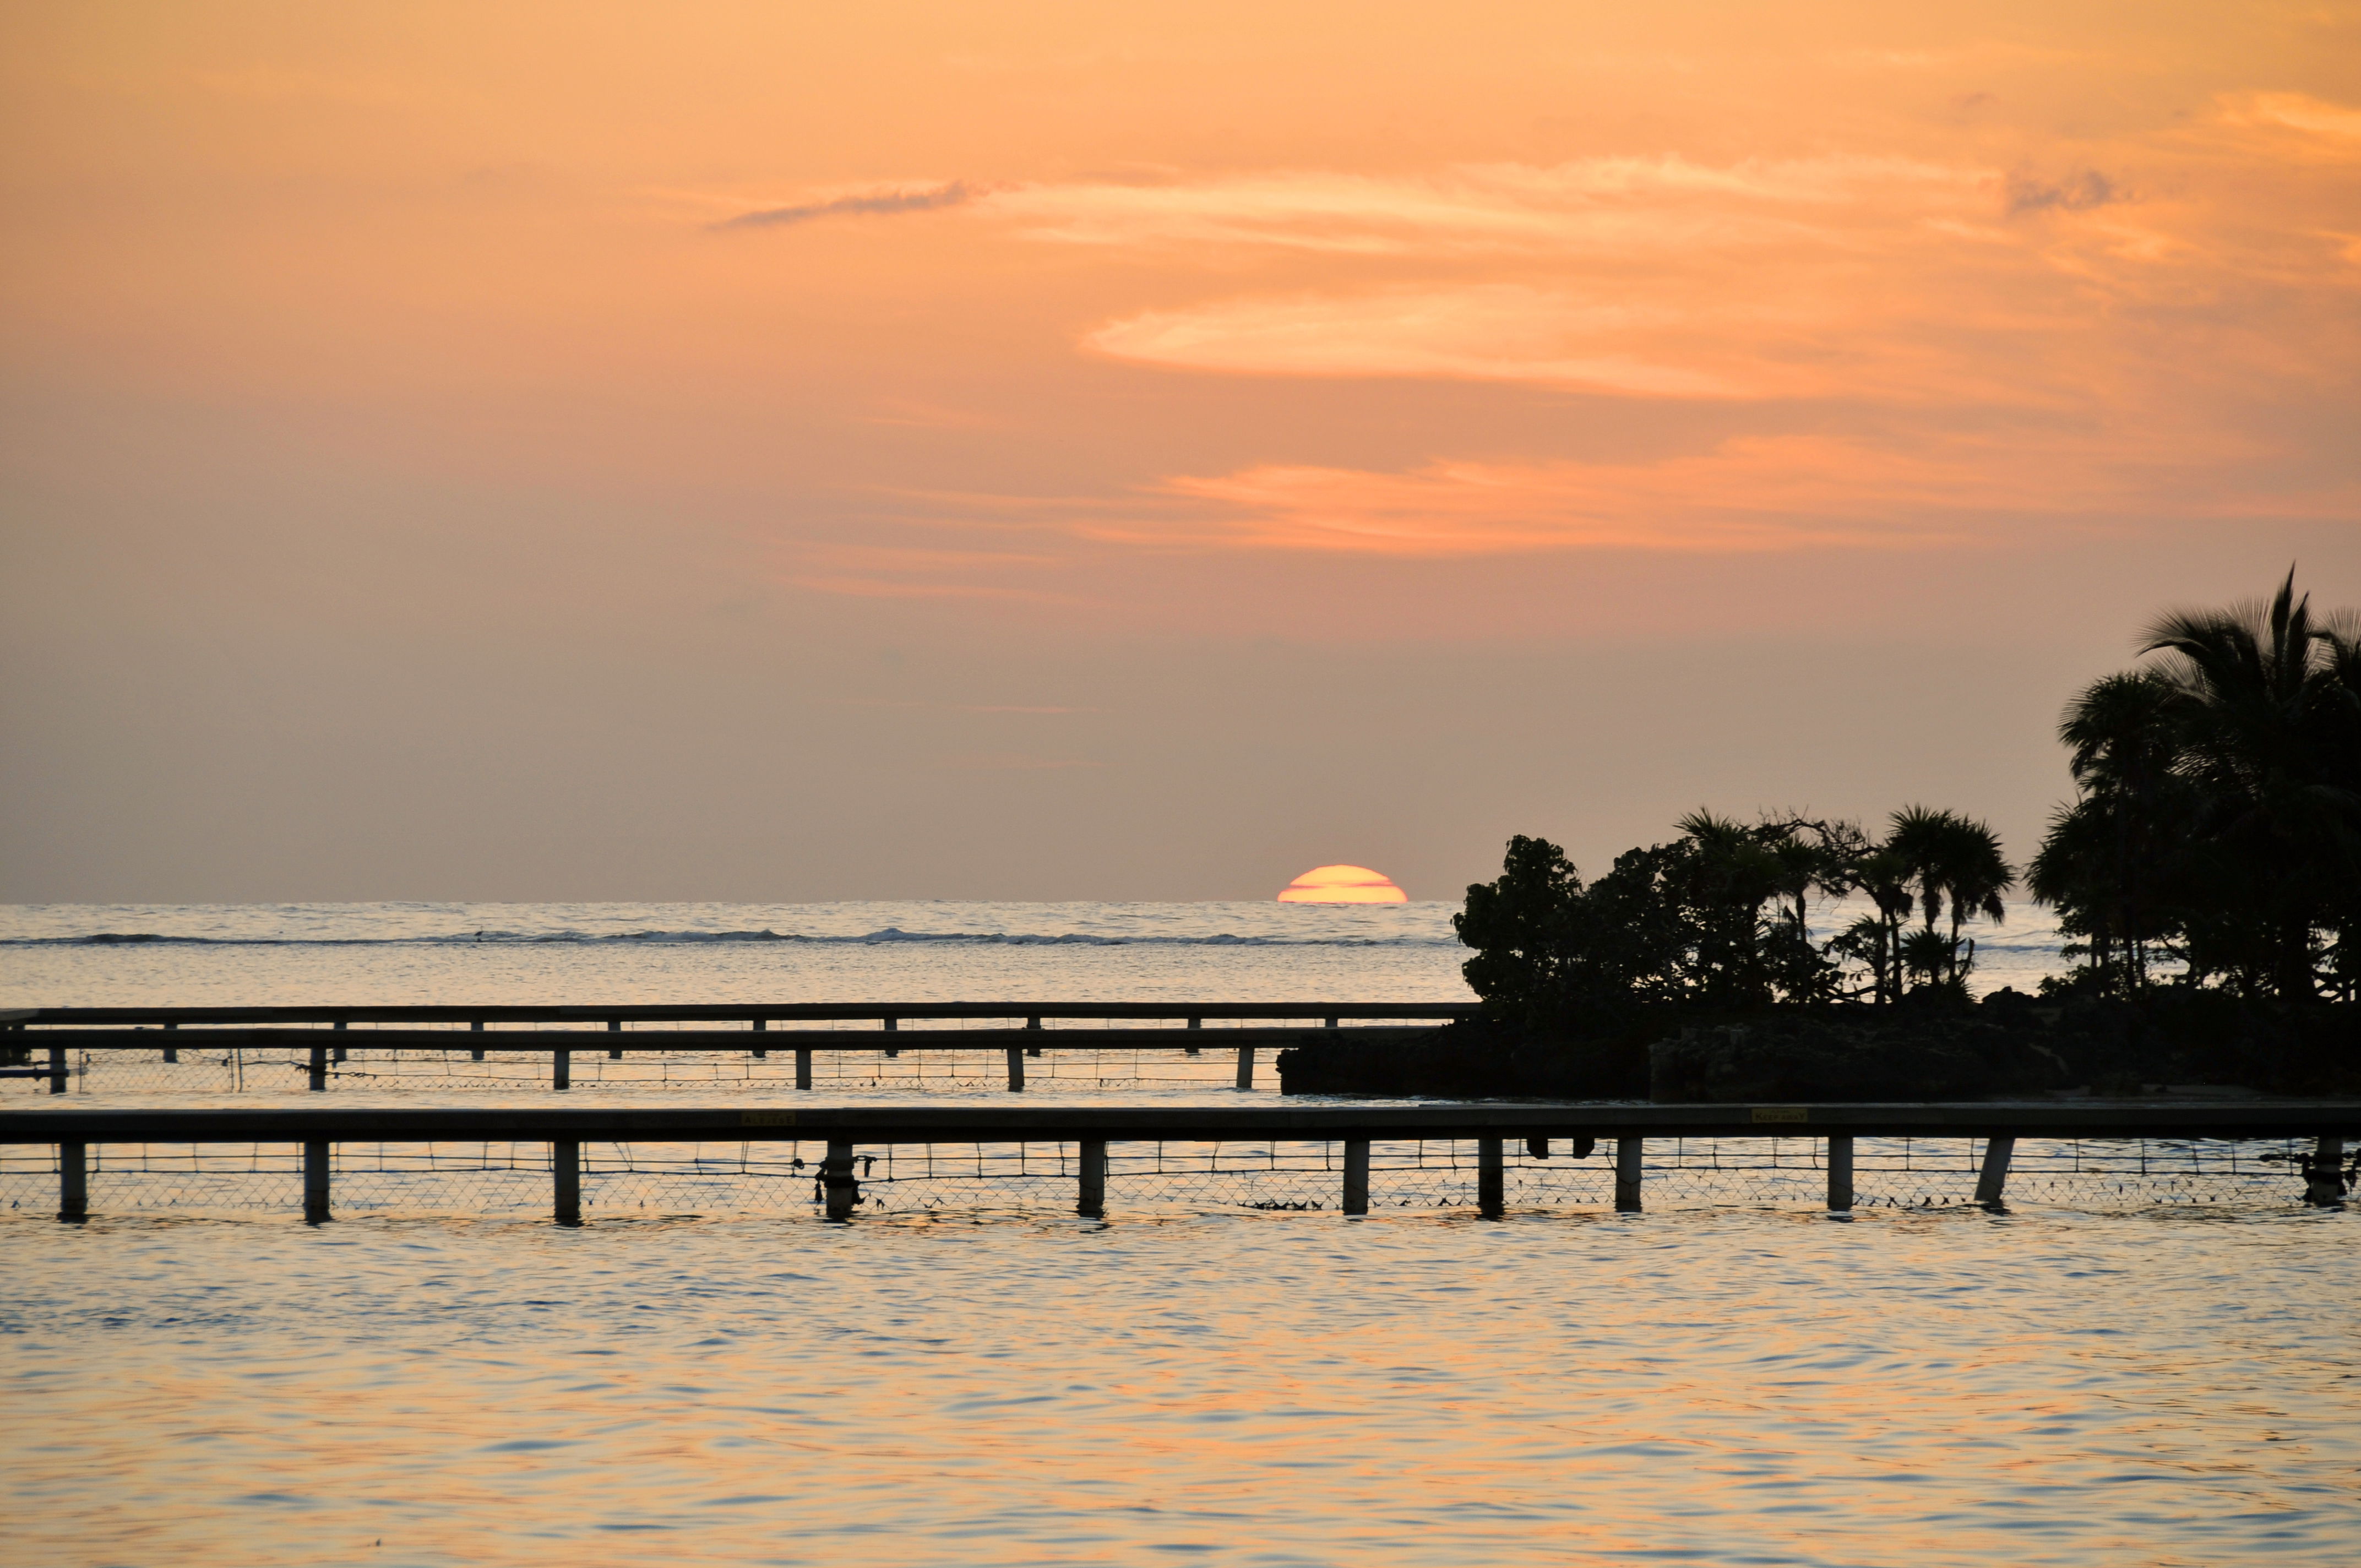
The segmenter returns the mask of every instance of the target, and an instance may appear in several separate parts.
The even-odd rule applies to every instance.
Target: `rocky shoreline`
[[[1281,1052],[1278,1064],[1284,1093],[1652,1100],[1661,1103],[1729,1103],[1760,1101],[1862,1102],[1966,1099],[2088,1092],[2114,1095],[2157,1092],[2166,1085],[2297,1094],[2350,1093],[2361,1089],[2361,1007],[2344,1003],[2290,1010],[2238,1002],[2213,993],[2159,997],[2139,1005],[2087,1002],[2053,1005],[2004,991],[1974,1006],[1952,1010],[1844,1006],[1767,1010],[1741,1016],[1668,1011],[1642,1018],[1619,1034],[1580,1037],[1480,1020],[1444,1026],[1422,1038],[1382,1045],[1319,1042]]]

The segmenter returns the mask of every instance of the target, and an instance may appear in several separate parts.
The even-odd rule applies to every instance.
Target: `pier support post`
[[[315,1141],[303,1144],[303,1218],[307,1224],[318,1224],[331,1220],[330,1144]]]
[[[1365,1138],[1346,1138],[1344,1145],[1342,1211],[1345,1215],[1367,1215],[1369,1204],[1368,1188],[1371,1140]]]
[[[485,1048],[481,1044],[475,1045],[470,1052],[471,1059],[480,1061],[485,1059]],[[484,1024],[482,1020],[475,1020],[470,1023],[470,1032],[478,1034],[484,1032]]]
[[[324,1045],[315,1045],[311,1047],[307,1079],[308,1091],[325,1091],[327,1073],[327,1047]]]
[[[1614,1207],[1618,1212],[1642,1212],[1642,1184],[1644,1139],[1637,1137],[1621,1137],[1617,1140],[1614,1188]]]
[[[580,1182],[580,1145],[578,1141],[561,1141],[551,1144],[554,1201],[553,1221],[559,1226],[578,1227],[581,1223]]]
[[[796,1088],[807,1091],[812,1088],[812,1065],[813,1052],[809,1047],[799,1046],[795,1049],[796,1066]]]
[[[570,1048],[559,1048],[553,1051],[553,1074],[552,1086],[555,1091],[570,1091]]]
[[[338,1043],[333,1047],[333,1060],[339,1063],[348,1061],[348,1048],[346,1044]],[[347,1021],[339,1020],[334,1023],[333,1027],[335,1031],[345,1031],[347,1027]]]
[[[59,1221],[65,1223],[81,1223],[88,1217],[87,1172],[87,1145],[78,1143],[61,1143],[59,1146],[60,1190]]]
[[[624,1052],[620,1047],[609,1047],[608,1055],[610,1059],[621,1059]],[[622,1028],[622,1021],[619,1019],[609,1019],[609,1032],[620,1032]]]
[[[2305,1203],[2320,1207],[2341,1206],[2344,1196],[2343,1176],[2344,1143],[2340,1136],[2322,1134],[2317,1139],[2313,1155],[2303,1166],[2306,1181]]]
[[[849,1141],[829,1141],[821,1168],[821,1182],[824,1195],[826,1218],[831,1221],[848,1221],[860,1199],[851,1145]]]
[[[1552,1140],[1546,1136],[1530,1136],[1525,1140],[1527,1156],[1535,1159],[1546,1159],[1550,1157]]]
[[[766,1020],[759,1015],[751,1020],[751,1027],[753,1032],[760,1033],[766,1031]],[[758,1059],[765,1058],[767,1055],[766,1047],[757,1046],[752,1048],[750,1054],[752,1058]]]
[[[1026,1085],[1025,1049],[1019,1047],[1011,1046],[1005,1051],[1006,1082],[1008,1091],[1015,1092],[1025,1091]]]
[[[1996,1212],[2004,1208],[2004,1192],[2013,1155],[2015,1137],[1987,1137],[1973,1200],[1975,1203]]]
[[[1027,1019],[1027,1028],[1031,1031],[1039,1031],[1043,1028],[1042,1019],[1037,1015]],[[1039,1058],[1043,1052],[1038,1045],[1026,1047],[1025,1053],[1028,1057]]]
[[[60,1095],[67,1091],[68,1069],[66,1049],[61,1044],[52,1044],[48,1048],[48,1062],[50,1094]]]
[[[1853,1136],[1831,1135],[1826,1140],[1827,1205],[1828,1212],[1849,1213],[1853,1205],[1853,1172],[1854,1141]]]
[[[162,1060],[170,1065],[179,1061],[177,1047],[166,1046],[162,1051]],[[177,1022],[168,1021],[160,1025],[164,1031],[173,1031],[178,1029]]]
[[[1107,1144],[1105,1140],[1082,1140],[1079,1144],[1078,1198],[1077,1213],[1083,1218],[1102,1219],[1104,1213],[1104,1187],[1107,1164]]]
[[[1253,1089],[1256,1062],[1256,1047],[1250,1045],[1237,1047],[1235,1087],[1240,1091]]]
[[[898,1021],[895,1016],[887,1015],[883,1020],[883,1030],[890,1034],[898,1032]],[[883,1055],[889,1058],[897,1058],[900,1053],[897,1047],[890,1046],[884,1048]]]
[[[1193,1031],[1202,1030],[1202,1017],[1192,1016],[1187,1019],[1187,1028]],[[1197,1045],[1191,1044],[1183,1047],[1185,1054],[1191,1057],[1201,1055],[1201,1047]]]
[[[1485,1137],[1477,1139],[1477,1202],[1480,1217],[1496,1220],[1502,1217],[1505,1202],[1504,1140],[1499,1137]]]

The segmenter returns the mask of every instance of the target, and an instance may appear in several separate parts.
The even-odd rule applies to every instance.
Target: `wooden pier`
[[[1072,1105],[751,1102],[721,1107],[342,1107],[325,1104],[146,1109],[52,1105],[0,1112],[0,1144],[55,1146],[59,1152],[59,1217],[73,1222],[88,1216],[87,1151],[93,1145],[302,1145],[305,1218],[323,1222],[332,1215],[329,1149],[337,1143],[538,1142],[552,1149],[552,1213],[559,1224],[579,1223],[581,1144],[790,1140],[825,1143],[820,1181],[829,1218],[850,1218],[860,1197],[855,1157],[864,1145],[1075,1143],[1080,1150],[1075,1208],[1092,1218],[1104,1214],[1108,1145],[1127,1142],[1296,1141],[1343,1145],[1341,1206],[1345,1214],[1367,1213],[1369,1146],[1376,1140],[1472,1140],[1477,1145],[1477,1209],[1488,1218],[1503,1213],[1503,1143],[1513,1138],[1543,1154],[1560,1138],[1578,1153],[1614,1141],[1614,1208],[1633,1212],[1642,1208],[1642,1152],[1648,1138],[1811,1137],[1827,1140],[1828,1208],[1839,1212],[1852,1208],[1852,1141],[1863,1137],[1982,1139],[1985,1151],[1974,1201],[1994,1209],[2003,1204],[2012,1150],[2017,1138],[2312,1139],[2313,1151],[2301,1164],[2308,1201],[2326,1207],[2343,1201],[2346,1140],[2361,1134],[2361,1102],[2252,1101],[2168,1103],[2074,1102],[1767,1105],[1489,1102],[1246,1105]]]
[[[1316,1039],[1371,1044],[1400,1041],[1481,1011],[1473,1003],[954,1002],[924,1003],[653,1004],[631,1006],[451,1005],[195,1007],[63,1007],[0,1012],[0,1025],[43,1060],[0,1069],[0,1077],[47,1079],[50,1093],[65,1094],[71,1076],[68,1051],[153,1052],[172,1062],[182,1049],[302,1052],[309,1055],[309,1089],[322,1091],[351,1049],[424,1053],[465,1050],[480,1061],[489,1050],[546,1055],[551,1090],[570,1090],[576,1054],[737,1053],[762,1059],[774,1051],[794,1052],[797,1090],[812,1089],[815,1053],[1001,1050],[1010,1092],[1026,1090],[1026,1059],[1050,1050],[1180,1050],[1197,1056],[1209,1046],[1235,1052],[1235,1087],[1254,1088],[1259,1053]],[[905,1030],[903,1023],[1018,1020],[1022,1025]],[[1060,1020],[1097,1020],[1097,1027],[1045,1027]],[[874,1023],[877,1031],[796,1025]],[[1239,1025],[1203,1030],[1208,1020]]]

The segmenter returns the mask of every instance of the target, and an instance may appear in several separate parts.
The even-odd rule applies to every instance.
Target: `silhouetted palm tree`
[[[2206,800],[2199,828],[2230,852],[2256,912],[2268,923],[2270,987],[2284,999],[2316,995],[2312,952],[2313,928],[2337,892],[2361,872],[2361,798],[2338,753],[2356,700],[2351,643],[2337,623],[2314,624],[2307,598],[2294,596],[2292,569],[2269,604],[2167,615],[2151,628],[2143,652],[2172,655],[2157,677],[2169,688],[2169,729],[2178,750],[2177,771],[2199,786]]]

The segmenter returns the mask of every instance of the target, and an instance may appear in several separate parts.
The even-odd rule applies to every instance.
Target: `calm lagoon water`
[[[124,1216],[66,1228],[25,1211],[0,1217],[0,1475],[7,1562],[45,1564],[1034,1563],[2339,1564],[2361,1558],[2361,1354],[2353,1321],[2360,1218],[2269,1202],[2114,1212],[1870,1212],[1852,1221],[1739,1203],[1625,1216],[1565,1207],[1480,1223],[1462,1210],[1269,1214],[1183,1204],[1096,1223],[995,1207],[871,1213],[836,1227],[800,1215],[600,1218],[575,1232],[508,1217],[360,1217],[310,1230],[286,1216]],[[1272,906],[931,905],[776,909],[589,906],[6,911],[0,931],[2,1002],[819,1000],[1159,997],[1437,1000],[1460,996],[1445,906],[1312,912]],[[187,936],[191,942],[91,943],[97,933]]]

